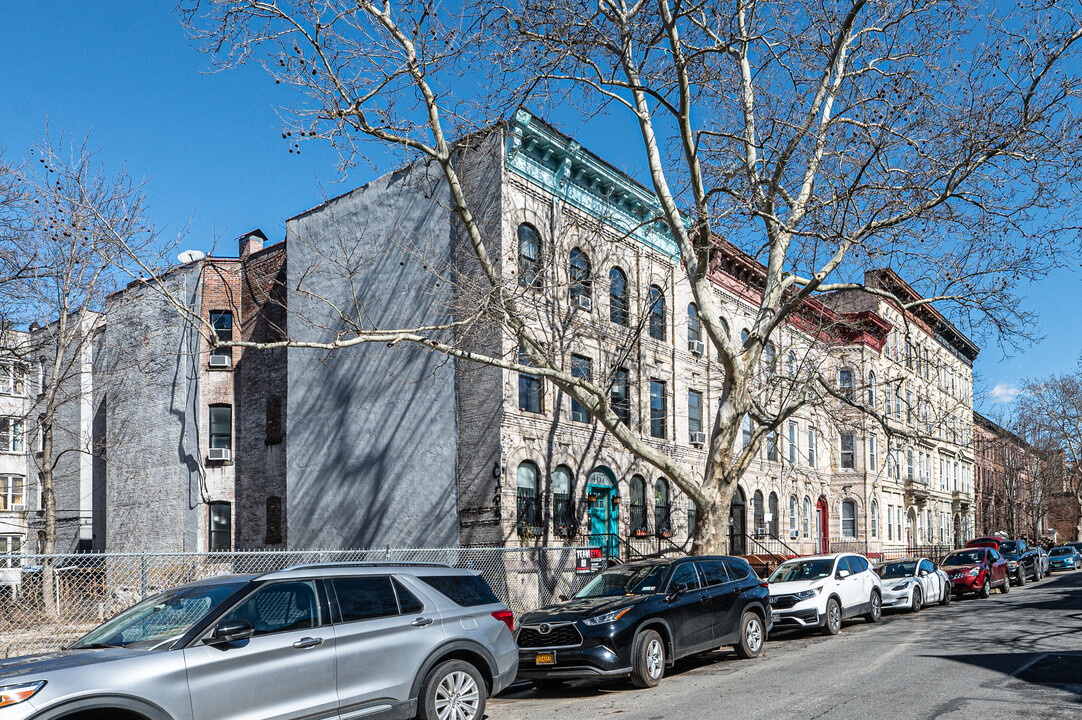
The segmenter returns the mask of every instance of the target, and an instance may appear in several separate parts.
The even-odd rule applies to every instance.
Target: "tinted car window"
[[[769,582],[776,583],[817,580],[829,576],[833,570],[834,560],[821,558],[808,560],[796,560],[788,561],[779,566],[769,577]]]
[[[747,579],[751,574],[751,568],[744,561],[733,559],[722,561],[726,567],[731,578],[737,581]]]
[[[223,619],[244,619],[251,623],[255,630],[255,636],[318,627],[320,623],[319,609],[314,582],[291,581],[271,584],[263,587],[256,591]]]
[[[343,622],[350,622],[382,617],[397,615],[399,611],[394,590],[390,578],[385,576],[361,576],[355,577],[334,578],[332,582],[337,598]]]
[[[669,570],[669,563],[650,565],[632,565],[620,566],[603,571],[597,575],[575,594],[575,598],[598,597],[606,597],[641,594],[652,594],[660,591],[660,586]]]
[[[711,561],[702,561],[698,563],[700,572],[702,573],[704,585],[708,587],[729,582],[729,577],[725,566],[721,561],[713,560]]]
[[[983,561],[984,551],[979,549],[972,549],[953,553],[947,556],[941,563],[945,566],[955,566],[971,564],[978,564]]]
[[[931,562],[927,560],[922,560],[920,564],[920,568],[923,572],[930,573],[934,572],[933,566]]]
[[[857,572],[850,561],[852,559],[848,556],[845,556],[839,559],[836,572],[840,572],[843,570],[847,570],[851,573]]]
[[[1000,553],[993,549],[989,549],[987,558],[989,562],[994,562],[1001,559]]]
[[[848,561],[853,572],[865,572],[869,567],[867,562],[862,556],[850,556]]]
[[[400,612],[404,614],[410,614],[422,612],[424,608],[423,603],[409,590],[402,585],[398,580],[392,579],[395,590],[398,598],[399,608]]]
[[[701,585],[693,563],[683,563],[675,568],[669,584],[670,589],[678,583],[683,583],[688,591],[699,589]]]
[[[481,576],[472,575],[449,575],[420,577],[419,579],[450,599],[457,604],[464,607],[470,607],[493,604],[499,604],[499,600]]]

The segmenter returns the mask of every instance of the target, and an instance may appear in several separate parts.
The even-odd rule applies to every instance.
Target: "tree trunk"
[[[56,505],[52,457],[54,444],[53,431],[53,421],[54,413],[50,403],[42,417],[42,455],[41,476],[44,504],[44,541],[42,551],[44,555],[42,577],[42,600],[44,613],[51,617],[56,616],[58,611],[56,604],[54,566],[52,557],[56,551],[57,528]]]
[[[706,490],[714,500],[708,508],[696,508],[696,526],[691,551],[692,555],[704,555],[725,554],[731,551],[729,544],[729,525],[730,507],[735,485],[730,483],[724,483],[717,487]]]

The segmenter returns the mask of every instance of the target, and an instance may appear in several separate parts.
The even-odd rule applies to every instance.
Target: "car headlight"
[[[632,609],[629,607],[584,620],[585,625],[594,626],[611,623],[616,621]]]
[[[794,596],[798,601],[806,600],[815,597],[821,593],[823,587],[817,587],[795,593]]]
[[[980,573],[980,569],[978,568],[973,568],[967,572],[966,575],[970,577],[975,577]]]
[[[1009,560],[1008,565],[1009,568],[1013,568],[1017,567],[1018,562],[1014,561],[1010,561]]]
[[[0,687],[0,708],[21,703],[27,700],[39,691],[47,682],[43,680],[16,685],[9,685]]]
[[[908,583],[903,582],[891,588],[892,591],[901,591],[905,590],[908,586]]]

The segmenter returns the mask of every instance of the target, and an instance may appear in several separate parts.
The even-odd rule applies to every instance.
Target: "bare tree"
[[[518,341],[522,359],[475,352],[446,336],[447,327],[376,327],[361,321],[331,342],[282,341],[281,345],[330,349],[371,342],[419,345],[463,359],[544,377],[582,406],[622,445],[669,477],[697,506],[696,550],[724,548],[729,505],[736,484],[771,433],[802,408],[821,408],[824,398],[889,430],[875,408],[836,388],[811,361],[782,388],[764,381],[760,371],[767,348],[811,301],[842,291],[870,294],[915,313],[933,303],[951,318],[1009,344],[1025,341],[1029,318],[1019,308],[1015,287],[1054,266],[1074,226],[1069,211],[1082,145],[1078,135],[1080,19],[1071,8],[1033,4],[985,8],[958,2],[938,4],[853,1],[842,6],[738,0],[729,3],[562,0],[453,7],[430,2],[295,2],[197,0],[181,8],[185,24],[224,68],[256,60],[288,89],[291,150],[305,137],[329,140],[348,165],[363,159],[367,142],[433,166],[447,185],[453,212],[474,258],[484,318]],[[662,222],[679,249],[680,267],[695,299],[706,335],[727,376],[709,436],[708,459],[701,472],[690,472],[628,428],[612,405],[607,381],[576,378],[537,326],[492,252],[496,238],[472,199],[457,159],[473,135],[523,102],[576,108],[583,116],[626,112],[638,129],[636,144],[646,163],[658,213],[643,222]],[[755,322],[740,343],[727,335],[710,278],[731,240],[760,262]],[[887,266],[903,268],[919,298],[864,284],[862,271]],[[489,93],[468,90],[482,76]],[[739,439],[750,417],[749,442]]]

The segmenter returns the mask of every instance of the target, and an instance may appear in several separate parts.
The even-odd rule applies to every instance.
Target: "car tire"
[[[1018,580],[1017,585],[1020,587],[1024,587],[1026,584],[1026,574],[1024,569],[1020,565],[1018,573]]]
[[[421,686],[420,701],[421,709],[420,716],[421,720],[443,720],[463,718],[467,720],[483,720],[487,698],[487,689],[482,675],[474,665],[462,660],[450,660],[439,664],[427,674]]]
[[[951,603],[952,599],[953,590],[949,582],[945,585],[943,596],[939,601],[939,606],[946,606]]]
[[[649,688],[657,686],[663,677],[665,669],[665,644],[658,632],[648,628],[637,635],[632,650],[632,671],[631,678],[634,685],[639,688]]]
[[[824,634],[831,635],[836,635],[840,633],[841,629],[842,617],[840,605],[836,599],[829,598],[825,610],[823,630]]]
[[[913,613],[918,613],[922,607],[923,598],[921,589],[916,587],[913,589],[910,606],[910,611]]]
[[[879,592],[873,590],[869,600],[871,609],[864,616],[865,621],[868,623],[878,623],[882,616],[882,601]]]
[[[979,598],[988,598],[991,593],[990,579],[986,576],[983,584],[978,594]]]
[[[1044,575],[1043,570],[1039,564],[1035,568],[1035,573],[1034,582],[1038,582],[1043,579]]]
[[[740,641],[734,645],[734,649],[739,657],[743,659],[751,659],[759,656],[762,652],[766,639],[766,633],[764,623],[756,613],[748,611],[742,615]]]
[[[1009,574],[1005,576],[1003,585],[1000,586],[999,590],[1001,594],[1009,594],[1011,587]]]

